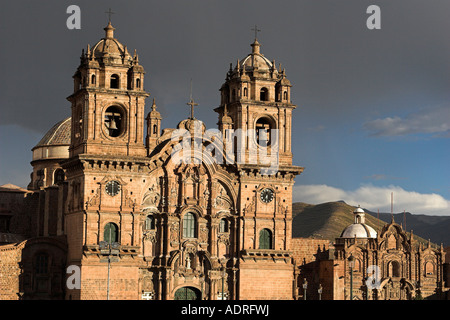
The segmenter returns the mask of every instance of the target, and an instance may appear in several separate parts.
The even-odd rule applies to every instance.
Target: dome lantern
[[[346,227],[341,234],[339,238],[345,238],[349,239],[354,238],[377,238],[377,233],[372,227],[368,226],[365,222],[365,213],[363,209],[359,206],[353,211],[354,217],[354,223]]]

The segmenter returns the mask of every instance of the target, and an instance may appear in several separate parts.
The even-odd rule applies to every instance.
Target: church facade
[[[74,75],[74,91],[68,98],[71,104],[71,117],[55,125],[33,150],[33,172],[26,197],[27,209],[20,216],[27,240],[0,245],[0,270],[9,272],[0,289],[3,299],[144,299],[167,300],[175,299],[234,300],[257,299],[299,299],[305,296],[303,285],[307,278],[316,298],[319,287],[324,286],[322,299],[349,299],[344,293],[348,256],[353,253],[362,269],[379,262],[374,242],[361,235],[366,246],[357,246],[357,236],[351,235],[350,240],[337,239],[334,246],[326,240],[292,239],[292,190],[295,177],[302,173],[303,167],[293,165],[291,128],[294,106],[291,101],[291,84],[283,71],[260,53],[260,45],[255,37],[250,55],[230,66],[220,92],[220,105],[214,110],[218,115],[218,129],[208,129],[194,115],[195,101],[189,101],[192,114],[175,128],[162,129],[162,118],[153,99],[152,110],[146,115],[144,111],[149,94],[144,89],[145,71],[136,52],[132,54],[114,36],[114,27],[109,23],[105,29],[105,36],[93,46],[83,50],[79,66]],[[434,279],[430,274],[426,295],[441,295],[445,290],[443,267],[445,254],[442,249],[429,249],[426,260],[410,260],[421,253],[398,255],[406,274],[434,269]],[[398,298],[409,299],[416,297],[418,281],[401,282],[407,293],[403,295],[371,294],[366,299]],[[398,265],[387,263],[387,278],[401,279]],[[407,249],[401,234],[397,238],[397,250]],[[74,270],[80,278],[71,282],[69,270]],[[361,283],[371,275],[361,271]],[[397,282],[384,281],[393,287]]]

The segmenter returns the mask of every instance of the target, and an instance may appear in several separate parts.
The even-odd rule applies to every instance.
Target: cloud
[[[443,137],[448,139],[450,136],[450,106],[446,105],[425,109],[415,113],[409,113],[405,118],[397,117],[388,117],[380,119],[376,119],[365,123],[363,127],[373,136],[402,136],[416,134],[429,134],[433,138]]]
[[[414,214],[439,215],[450,215],[450,201],[438,194],[433,193],[429,194],[424,194],[413,191],[408,191],[398,186],[392,186],[379,187],[368,184],[361,186],[355,190],[346,190],[326,185],[302,185],[294,186],[293,198],[294,202],[304,202],[314,204],[342,200],[351,205],[358,205],[371,211],[391,212],[391,193],[393,193],[394,201],[394,212],[402,212],[405,210]]]
[[[379,181],[380,180],[403,180],[406,178],[400,177],[392,176],[384,174],[372,174],[374,175],[363,177],[366,179]]]

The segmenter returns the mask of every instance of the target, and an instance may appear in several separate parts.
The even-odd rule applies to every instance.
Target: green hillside
[[[293,216],[292,231],[293,237],[311,238],[322,239],[327,239],[334,242],[335,238],[339,237],[341,233],[346,227],[354,222],[354,218],[353,214],[355,207],[342,202],[331,202],[315,205],[308,204],[299,202],[300,203],[293,203]],[[372,227],[379,233],[382,229],[386,222],[378,219],[370,214],[366,214],[366,224]],[[421,238],[420,235],[415,234],[414,237],[417,241],[425,243],[429,241]]]

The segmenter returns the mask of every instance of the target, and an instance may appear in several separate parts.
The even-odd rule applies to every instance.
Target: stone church
[[[218,114],[218,128],[209,129],[194,116],[196,103],[192,99],[187,103],[191,109],[190,117],[179,122],[177,128],[162,128],[163,121],[154,99],[149,113],[145,114],[146,99],[151,95],[144,90],[145,71],[136,52],[130,54],[126,46],[115,38],[113,25],[109,21],[102,39],[82,52],[79,66],[73,76],[75,89],[68,99],[71,104],[71,116],[56,124],[33,149],[31,181],[27,190],[10,187],[0,188],[0,199],[20,199],[8,202],[13,209],[0,216],[5,226],[0,238],[0,299],[143,299],[166,300],[178,299],[217,300],[276,299],[281,300],[306,299],[308,289],[308,299],[411,299],[420,295],[444,298],[446,290],[445,252],[442,248],[418,247],[394,221],[378,234],[365,224],[362,209],[355,209],[355,220],[333,244],[326,240],[292,238],[292,190],[295,177],[302,173],[303,168],[293,164],[291,128],[295,106],[291,99],[291,84],[284,72],[260,52],[260,43],[255,39],[247,56],[230,66],[220,90],[220,105],[213,110]],[[69,270],[79,270],[79,286],[69,284]],[[374,273],[367,267],[379,266],[373,287],[366,282]]]

